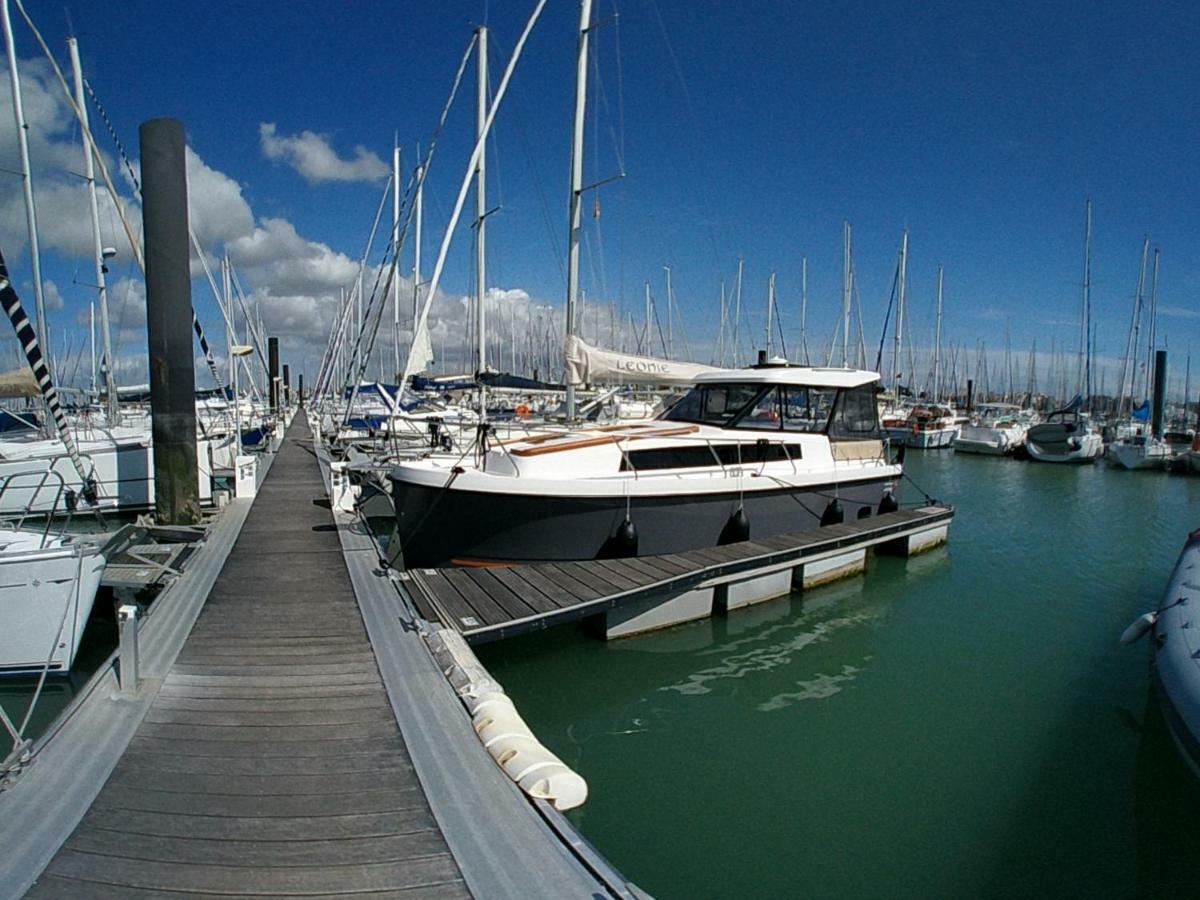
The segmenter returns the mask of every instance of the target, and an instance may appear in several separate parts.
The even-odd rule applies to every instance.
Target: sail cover
[[[25,367],[8,372],[0,373],[0,399],[35,397],[41,396],[41,387],[29,368]]]
[[[565,349],[566,365],[566,381],[571,384],[581,384],[614,381],[661,385],[677,385],[692,384],[699,375],[720,370],[715,367],[692,363],[673,361],[634,355],[592,347],[577,336],[573,335],[567,337]]]

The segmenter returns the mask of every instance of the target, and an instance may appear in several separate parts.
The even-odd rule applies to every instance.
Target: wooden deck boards
[[[417,570],[409,573],[420,608],[438,613],[438,618],[473,642],[492,640],[599,612],[675,590],[684,591],[710,578],[797,562],[850,545],[865,546],[950,521],[954,511],[944,506],[899,511],[802,532],[667,555],[608,560],[532,564],[492,569],[453,569]]]
[[[290,434],[262,487],[242,531],[185,646],[127,750],[93,805],[27,896],[133,897],[179,893],[328,896],[400,892],[440,897],[469,897],[466,885],[426,801],[392,712],[349,580],[331,512],[303,499],[323,492],[318,460]],[[532,609],[510,591],[509,608]],[[510,612],[495,603],[497,617]]]

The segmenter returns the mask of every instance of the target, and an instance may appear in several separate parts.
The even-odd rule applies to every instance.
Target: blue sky
[[[910,230],[910,325],[923,342],[930,338],[937,264],[946,266],[946,342],[1000,348],[1007,321],[1015,350],[1076,342],[1085,196],[1094,204],[1093,297],[1101,353],[1122,353],[1143,235],[1162,250],[1159,327],[1180,371],[1189,340],[1200,353],[1200,129],[1194,112],[1200,8],[1194,4],[1050,4],[718,3],[649,0],[619,5],[619,25],[597,31],[586,181],[626,172],[626,179],[599,191],[600,219],[589,218],[583,282],[589,296],[623,302],[640,316],[643,280],[664,298],[663,265],[669,263],[690,342],[704,358],[716,332],[719,281],[731,282],[741,255],[752,336],[760,343],[767,273],[775,269],[788,343],[798,331],[800,257],[809,257],[810,344],[828,338],[840,314],[842,222],[849,219],[869,346],[877,343],[902,228]],[[240,200],[237,229],[211,228],[213,251],[267,221],[291,225],[301,246],[326,248],[313,289],[277,282],[285,256],[244,267],[246,287],[271,292],[267,323],[308,358],[338,278],[361,252],[383,185],[361,166],[364,181],[311,181],[282,155],[268,160],[261,125],[286,141],[310,133],[345,161],[362,160],[357,147],[389,163],[393,131],[412,161],[416,142],[427,142],[474,24],[491,25],[493,85],[533,3],[127,3],[30,0],[27,7],[54,49],[72,32],[80,39],[85,70],[134,156],[139,122],[161,114],[183,119],[194,151]],[[551,0],[531,39],[497,121],[490,168],[489,285],[561,304],[576,4]],[[430,176],[425,251],[428,268],[463,172],[473,126],[472,76],[466,80]],[[71,289],[73,274],[88,262],[51,245],[45,265],[64,297],[61,331],[70,328],[87,291]],[[442,285],[451,294],[470,290],[470,240],[461,232]],[[0,217],[2,247],[24,243],[11,216]],[[15,10],[20,58],[39,55]],[[610,16],[613,4],[596,0],[596,16]]]

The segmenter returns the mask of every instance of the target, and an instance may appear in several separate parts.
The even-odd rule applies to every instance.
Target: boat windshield
[[[694,388],[662,415],[662,419],[713,425],[729,428],[827,434],[834,439],[878,438],[878,421],[873,387],[869,385],[850,389],[806,386],[725,384],[705,384]]]
[[[740,384],[713,384],[694,387],[662,415],[662,419],[722,426],[727,425],[760,394],[764,392],[760,385]]]

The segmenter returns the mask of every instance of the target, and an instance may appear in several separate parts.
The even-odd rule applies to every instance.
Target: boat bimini
[[[405,566],[483,565],[665,554],[788,533],[895,509],[901,467],[886,460],[875,403],[879,374],[858,370],[783,366],[709,372],[697,377],[692,388],[671,407],[649,422],[532,435],[477,449],[474,458],[446,454],[398,463],[389,474]]]

